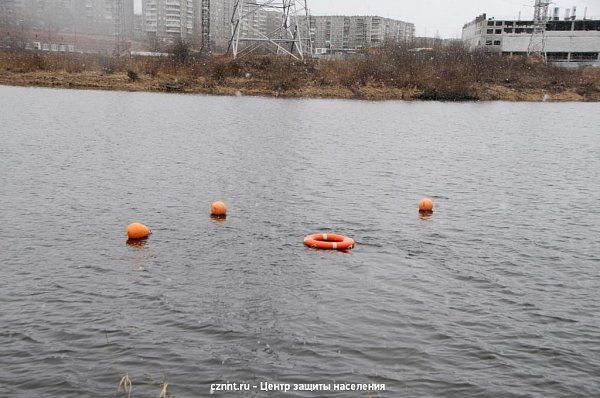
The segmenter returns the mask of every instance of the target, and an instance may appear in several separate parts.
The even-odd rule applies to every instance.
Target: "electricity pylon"
[[[232,50],[234,60],[243,54],[252,52],[260,48],[269,49],[279,54],[285,54],[297,60],[302,60],[305,56],[312,57],[313,51],[310,23],[310,18],[307,0],[235,0],[231,22],[231,36],[228,51]]]
[[[548,19],[548,10],[550,1],[546,0],[535,0],[534,11],[533,30],[528,49],[528,55],[539,55],[546,58],[545,44],[546,26]]]

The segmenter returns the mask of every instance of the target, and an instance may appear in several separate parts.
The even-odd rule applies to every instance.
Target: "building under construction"
[[[462,35],[463,42],[472,50],[479,48],[508,55],[529,55],[533,53],[543,56],[549,61],[564,65],[581,65],[585,64],[600,66],[600,20],[578,19],[575,8],[566,10],[561,20],[559,8],[554,8],[551,15],[546,11],[539,16],[540,20],[514,20],[496,19],[483,14],[463,26]]]

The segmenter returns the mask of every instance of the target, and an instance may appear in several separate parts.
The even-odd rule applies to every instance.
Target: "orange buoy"
[[[419,211],[422,212],[432,212],[434,207],[434,205],[433,201],[429,198],[424,198],[420,200],[419,205]]]
[[[227,207],[225,203],[221,201],[218,201],[211,204],[211,215],[215,217],[225,217],[227,212]]]
[[[305,237],[304,240],[304,244],[309,247],[327,250],[340,250],[340,251],[353,249],[355,245],[355,241],[348,237],[342,235],[334,234],[313,234]]]
[[[129,239],[142,239],[148,237],[151,233],[151,232],[150,228],[140,223],[135,222],[129,225],[126,230],[126,233]]]

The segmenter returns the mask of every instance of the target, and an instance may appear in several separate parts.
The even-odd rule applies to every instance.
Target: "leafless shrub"
[[[172,54],[172,58],[175,63],[179,65],[183,65],[188,63],[191,59],[191,44],[182,40],[180,40],[171,47],[170,52]]]
[[[139,78],[138,74],[134,71],[130,69],[127,71],[127,75],[128,77],[130,82],[135,82],[139,80]]]

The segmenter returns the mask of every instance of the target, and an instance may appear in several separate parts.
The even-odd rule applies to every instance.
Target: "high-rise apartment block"
[[[199,0],[143,0],[142,6],[144,31],[151,36],[155,36],[158,41],[171,42],[178,40],[193,41],[195,33],[198,28],[198,23],[195,19],[198,14],[194,11],[199,7]]]
[[[134,7],[133,0],[0,0],[0,23],[24,28],[43,29],[53,31],[60,31],[74,33],[113,35],[117,33],[122,36],[127,37],[131,35],[133,30],[133,23]]]
[[[340,52],[350,52],[364,49],[380,47],[386,42],[392,42],[396,43],[413,40],[415,31],[414,24],[398,20],[374,16],[311,16],[311,27],[315,50],[317,54],[324,54]]]
[[[211,51],[218,54],[228,50],[232,33],[232,18],[235,8],[240,3],[236,0],[142,0],[142,16],[134,16],[134,0],[0,0],[0,25],[19,30],[36,29],[48,32],[59,32],[72,33],[74,37],[89,34],[115,37],[117,44],[123,39],[133,39],[148,43],[150,48],[161,49],[180,40],[191,43],[196,49],[200,49],[208,33]],[[374,16],[302,16],[298,19],[304,33],[310,22],[310,34],[302,35],[302,40],[312,39],[311,46],[317,54],[352,52],[364,49],[380,47],[386,42],[397,42],[409,41],[414,38],[414,24],[403,21]],[[237,31],[247,40],[271,37],[282,29],[284,18],[280,10],[261,9],[247,12],[259,3],[242,3],[248,10],[242,11],[246,17]],[[209,31],[203,33],[203,21],[209,21]],[[203,12],[209,12],[209,16],[203,16]]]

